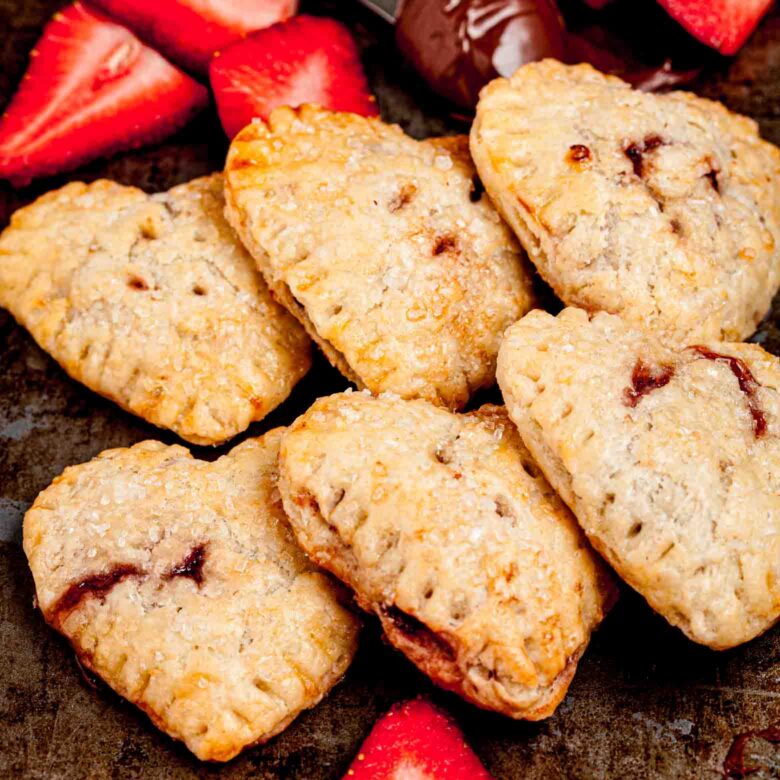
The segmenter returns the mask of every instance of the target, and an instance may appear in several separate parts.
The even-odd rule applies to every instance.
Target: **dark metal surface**
[[[339,778],[378,715],[396,699],[428,691],[457,717],[474,747],[496,778],[718,778],[734,734],[780,722],[780,628],[734,652],[714,653],[693,645],[655,616],[639,598],[627,592],[592,642],[568,695],[554,717],[542,723],[517,723],[480,711],[432,688],[408,662],[381,642],[375,626],[369,623],[358,658],[345,679],[320,706],[302,716],[283,735],[224,766],[204,766],[151,726],[144,715],[102,687],[94,691],[83,679],[65,643],[47,629],[32,604],[31,580],[19,545],[21,517],[37,493],[68,465],[85,461],[107,447],[127,445],[152,436],[171,442],[175,437],[152,428],[69,380],[5,312],[0,312],[0,777],[47,778],[182,778],[218,776],[228,778]],[[367,69],[385,118],[400,123],[415,137],[464,129],[400,62],[387,27],[353,2],[304,2],[304,9],[331,13],[349,22],[361,44]],[[774,12],[739,58],[702,78],[696,89],[758,119],[767,138],[780,143],[780,12]],[[211,111],[165,145],[91,166],[77,178],[107,176],[156,191],[220,167],[227,144]],[[22,74],[29,50],[56,3],[39,0],[0,0],[0,108]],[[316,397],[345,387],[345,382],[322,361],[272,419],[249,430],[253,436],[274,425],[290,421]],[[0,227],[12,210],[63,181],[50,180],[18,193],[0,184]],[[780,355],[780,334],[770,319],[756,338]],[[780,776],[777,753],[762,772],[751,777]],[[221,451],[194,449],[199,457],[214,457]]]

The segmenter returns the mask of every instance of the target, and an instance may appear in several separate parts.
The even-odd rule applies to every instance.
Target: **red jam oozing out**
[[[570,162],[579,163],[583,163],[589,161],[592,157],[590,150],[587,146],[580,144],[571,145],[567,157]]]
[[[735,738],[723,764],[723,773],[725,778],[744,778],[757,771],[763,767],[749,762],[749,758],[745,754],[749,743],[754,740],[763,740],[772,744],[780,743],[780,727],[775,726],[762,730],[740,734]]]
[[[449,658],[454,658],[453,650],[445,640],[433,632],[417,618],[404,612],[393,605],[389,605],[382,608],[384,618],[392,622],[396,629],[418,645],[427,647],[432,651]]]
[[[649,366],[641,358],[636,361],[631,377],[632,385],[624,390],[624,403],[631,408],[636,408],[643,396],[654,390],[662,388],[670,382],[674,375],[674,367],[667,365],[663,365],[657,368]]]
[[[485,191],[484,186],[479,176],[475,174],[472,178],[471,186],[469,194],[469,198],[472,203],[475,203],[480,201]]]
[[[142,573],[137,567],[131,564],[121,564],[106,572],[93,575],[70,586],[56,603],[52,610],[53,616],[58,616],[64,613],[68,613],[75,609],[83,599],[92,596],[103,599],[113,587],[128,577],[141,575]]]
[[[714,361],[723,362],[727,364],[737,380],[741,391],[745,396],[752,419],[755,437],[760,438],[767,433],[767,424],[766,417],[758,402],[757,391],[760,386],[747,365],[742,359],[715,352],[704,346],[697,345],[689,348],[703,358]]]
[[[432,252],[435,257],[444,253],[457,250],[458,244],[457,237],[451,234],[447,234],[440,236],[436,239]]]
[[[627,145],[624,149],[624,153],[632,163],[635,174],[641,178],[644,174],[644,155],[664,145],[663,139],[657,135],[648,135],[641,144],[633,142]]]
[[[166,581],[177,577],[184,577],[192,579],[199,587],[203,581],[203,568],[206,557],[206,544],[200,544],[194,548],[184,559],[182,562],[172,567],[165,576]]]
[[[708,178],[712,187],[716,193],[720,193],[720,184],[718,176],[718,170],[713,166],[708,173],[705,174],[705,177]]]

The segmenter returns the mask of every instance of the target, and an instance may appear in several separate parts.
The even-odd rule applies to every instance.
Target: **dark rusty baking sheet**
[[[151,436],[174,442],[174,436],[150,427],[70,380],[4,312],[0,312],[0,777],[41,778],[340,778],[376,717],[397,699],[428,691],[457,717],[474,747],[496,778],[716,778],[721,776],[724,757],[736,733],[780,723],[780,628],[738,650],[718,654],[693,645],[652,613],[639,598],[627,592],[593,640],[568,695],[554,717],[538,724],[518,723],[482,712],[434,689],[408,662],[381,642],[375,626],[369,622],[357,660],[342,683],[315,709],[304,714],[283,735],[223,766],[201,765],[183,748],[155,730],[144,715],[104,688],[92,689],[82,677],[65,643],[46,628],[33,608],[31,582],[19,545],[21,517],[38,492],[69,464],[83,462],[105,448],[127,445]],[[355,30],[383,115],[417,137],[465,129],[398,59],[389,30],[352,0],[302,3],[304,10],[329,13],[345,20]],[[696,89],[758,119],[767,138],[780,143],[780,12],[774,11],[739,58],[703,75]],[[220,167],[227,144],[211,111],[165,145],[89,166],[78,178],[108,177],[158,191]],[[56,4],[42,0],[0,0],[0,109],[23,72],[29,50]],[[321,360],[288,402],[267,421],[250,429],[251,435],[290,421],[317,396],[344,388],[345,382]],[[17,193],[0,183],[0,226],[5,224],[12,210],[65,178]],[[765,346],[780,355],[779,305],[757,336]],[[780,777],[780,753],[770,753],[757,777]],[[219,451],[194,448],[200,457],[214,457]]]

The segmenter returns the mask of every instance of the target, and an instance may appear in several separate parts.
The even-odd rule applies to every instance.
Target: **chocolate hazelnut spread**
[[[399,48],[432,87],[436,91],[462,106],[474,107],[482,86],[498,76],[510,76],[522,64],[548,57],[564,59],[564,27],[553,0],[403,0],[399,12],[396,34]]]
[[[476,105],[480,88],[498,76],[510,76],[523,64],[549,57],[570,63],[589,62],[600,70],[617,75],[644,91],[663,91],[693,80],[701,68],[682,70],[674,68],[666,57],[659,64],[649,65],[635,56],[632,45],[609,27],[595,24],[577,25],[577,31],[567,31],[555,0],[401,0],[396,27],[396,37],[400,50],[434,90],[461,106],[471,108]],[[651,17],[649,24],[657,26]]]

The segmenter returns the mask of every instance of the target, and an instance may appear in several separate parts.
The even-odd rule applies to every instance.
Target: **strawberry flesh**
[[[658,0],[668,13],[696,38],[725,55],[731,55],[737,52],[756,28],[760,20],[772,4],[772,0]]]
[[[228,47],[211,61],[210,79],[223,127],[231,139],[256,116],[266,120],[275,108],[285,105],[295,107],[309,102],[328,109],[374,116],[378,113],[375,101],[369,92],[356,44],[346,27],[333,19],[301,15],[251,34],[247,38]]]
[[[18,184],[27,184],[32,178],[72,169],[95,158],[161,140],[184,124],[208,103],[208,91],[143,44],[127,29],[110,21],[77,1],[55,15],[49,22],[31,55],[30,66],[0,122],[0,176]]]
[[[491,776],[465,742],[462,732],[448,715],[425,699],[414,699],[395,706],[376,723],[344,777],[344,780],[491,780]]]
[[[264,28],[293,16],[297,9],[297,0],[91,0],[94,4],[112,18],[130,28],[141,39],[186,69],[205,74],[213,54],[252,31]]]

